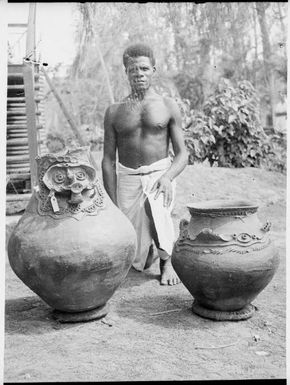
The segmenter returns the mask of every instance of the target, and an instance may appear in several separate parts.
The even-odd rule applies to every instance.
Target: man
[[[137,44],[127,48],[123,55],[123,61],[131,89],[131,94],[120,103],[113,104],[106,110],[104,122],[104,151],[102,165],[103,177],[105,189],[112,200],[130,219],[136,231],[138,243],[136,257],[133,263],[134,268],[141,271],[149,267],[153,261],[153,250],[152,239],[155,242],[160,259],[161,285],[173,285],[180,282],[171,264],[171,254],[175,238],[173,224],[170,214],[172,209],[175,190],[175,179],[183,170],[187,163],[188,157],[182,133],[180,111],[174,99],[158,95],[151,86],[153,74],[156,70],[154,57],[151,49],[145,45]],[[172,162],[168,156],[170,139],[175,156]],[[115,158],[118,150],[118,166]]]

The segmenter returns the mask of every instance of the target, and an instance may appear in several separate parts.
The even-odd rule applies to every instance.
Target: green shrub
[[[282,173],[286,173],[287,167],[287,143],[286,134],[280,133],[274,133],[269,135],[268,134],[263,146],[263,150],[265,154],[262,164],[265,168],[271,171],[277,171]]]
[[[186,144],[190,153],[190,161],[201,161],[208,159],[210,164],[225,167],[257,167],[261,165],[263,158],[269,150],[265,144],[266,136],[262,127],[259,116],[259,104],[255,89],[249,81],[240,81],[235,88],[228,79],[222,79],[215,91],[213,95],[209,97],[204,104],[201,112],[187,111],[185,114],[191,123],[184,127]]]

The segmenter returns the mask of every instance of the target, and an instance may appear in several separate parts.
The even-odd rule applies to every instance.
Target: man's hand
[[[156,192],[154,199],[157,199],[160,194],[163,193],[164,195],[164,204],[163,202],[164,207],[169,207],[171,203],[173,198],[173,194],[171,182],[169,178],[165,176],[162,176],[155,182],[150,192],[151,193]]]

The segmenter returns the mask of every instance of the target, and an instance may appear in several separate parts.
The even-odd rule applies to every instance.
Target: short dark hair
[[[154,55],[152,49],[148,46],[144,44],[135,44],[130,46],[126,48],[123,54],[123,63],[126,69],[128,64],[128,60],[133,57],[137,57],[144,56],[149,58],[153,66],[155,66],[155,60]]]

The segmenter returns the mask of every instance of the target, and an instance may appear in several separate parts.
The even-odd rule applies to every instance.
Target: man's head
[[[148,46],[144,44],[135,44],[126,48],[126,49],[123,54],[123,63],[127,71],[128,62],[129,64],[130,60],[130,59],[138,57],[148,57],[150,60],[152,66],[154,67],[155,65],[155,60],[152,49]]]
[[[151,48],[143,44],[136,44],[128,47],[124,52],[123,57],[123,61],[126,71],[130,85],[133,91],[144,91],[150,87],[151,83],[151,79],[156,69],[155,66],[155,59]]]

